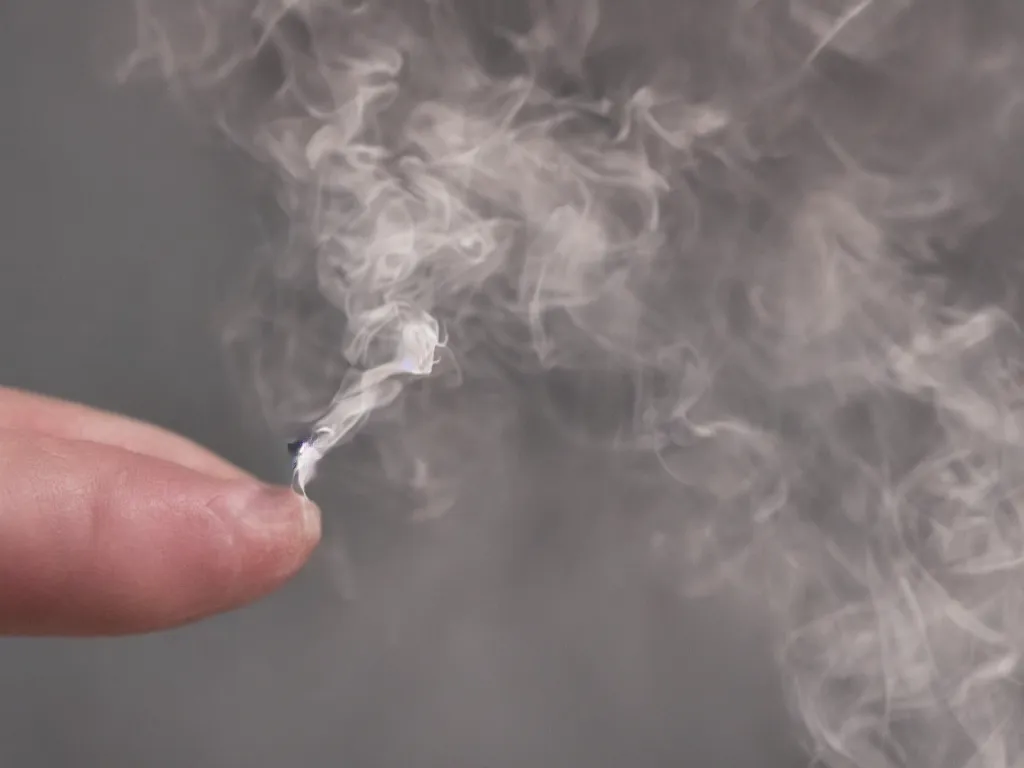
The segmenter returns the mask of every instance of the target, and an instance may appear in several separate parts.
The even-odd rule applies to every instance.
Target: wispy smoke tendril
[[[1012,227],[1019,207],[1024,10],[1011,0],[715,0],[528,0],[506,4],[451,0],[138,0],[140,46],[131,64],[153,66],[274,174],[289,233],[272,263],[275,290],[304,296],[271,312],[277,356],[255,345],[270,412],[315,428],[314,462],[372,418],[403,420],[399,438],[381,438],[386,463],[434,500],[451,501],[473,446],[502,436],[473,398],[486,391],[497,413],[516,379],[566,374],[573,383],[622,381],[613,427],[583,438],[613,451],[656,458],[661,484],[652,504],[676,530],[657,539],[693,587],[721,585],[760,597],[780,629],[780,661],[810,749],[831,766],[1008,766],[1024,765],[1023,694],[1017,681],[1024,641],[1024,342],[1016,322],[1021,278]]]

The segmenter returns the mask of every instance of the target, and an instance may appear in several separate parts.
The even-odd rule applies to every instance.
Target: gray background
[[[604,472],[581,458],[561,463],[558,483],[533,479],[502,498],[503,514],[477,523],[408,530],[384,507],[337,488],[324,491],[328,543],[295,583],[260,605],[190,628],[156,636],[114,641],[0,641],[0,766],[184,767],[385,766],[496,768],[503,766],[709,766],[727,768],[800,765],[765,644],[745,621],[715,605],[685,605],[638,569],[628,530],[597,510],[618,499]],[[225,290],[261,237],[254,196],[232,157],[183,123],[158,91],[105,86],[95,65],[98,36],[88,0],[0,0],[0,382],[71,398],[148,419],[182,432],[271,480],[288,474],[283,449],[226,376],[215,316]],[[339,525],[345,525],[359,580],[359,601],[345,604],[337,587]],[[538,446],[546,462],[560,453]]]

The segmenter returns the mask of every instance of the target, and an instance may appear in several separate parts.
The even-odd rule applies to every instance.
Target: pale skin
[[[237,467],[184,438],[151,425],[70,403],[0,387],[0,636],[103,636],[152,632],[185,624],[250,603],[280,586],[301,568],[320,539],[320,510],[289,489],[267,486]]]

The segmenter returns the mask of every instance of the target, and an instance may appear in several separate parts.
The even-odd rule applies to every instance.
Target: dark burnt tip
[[[297,458],[299,452],[306,441],[304,438],[287,443],[287,450],[291,458],[293,459]]]

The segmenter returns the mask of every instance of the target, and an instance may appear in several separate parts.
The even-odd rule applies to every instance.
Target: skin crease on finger
[[[172,627],[247,604],[281,585],[301,568],[321,536],[318,508],[290,490],[267,487],[251,479],[214,477],[156,458],[105,445],[0,429],[0,635],[109,635],[145,632]]]

